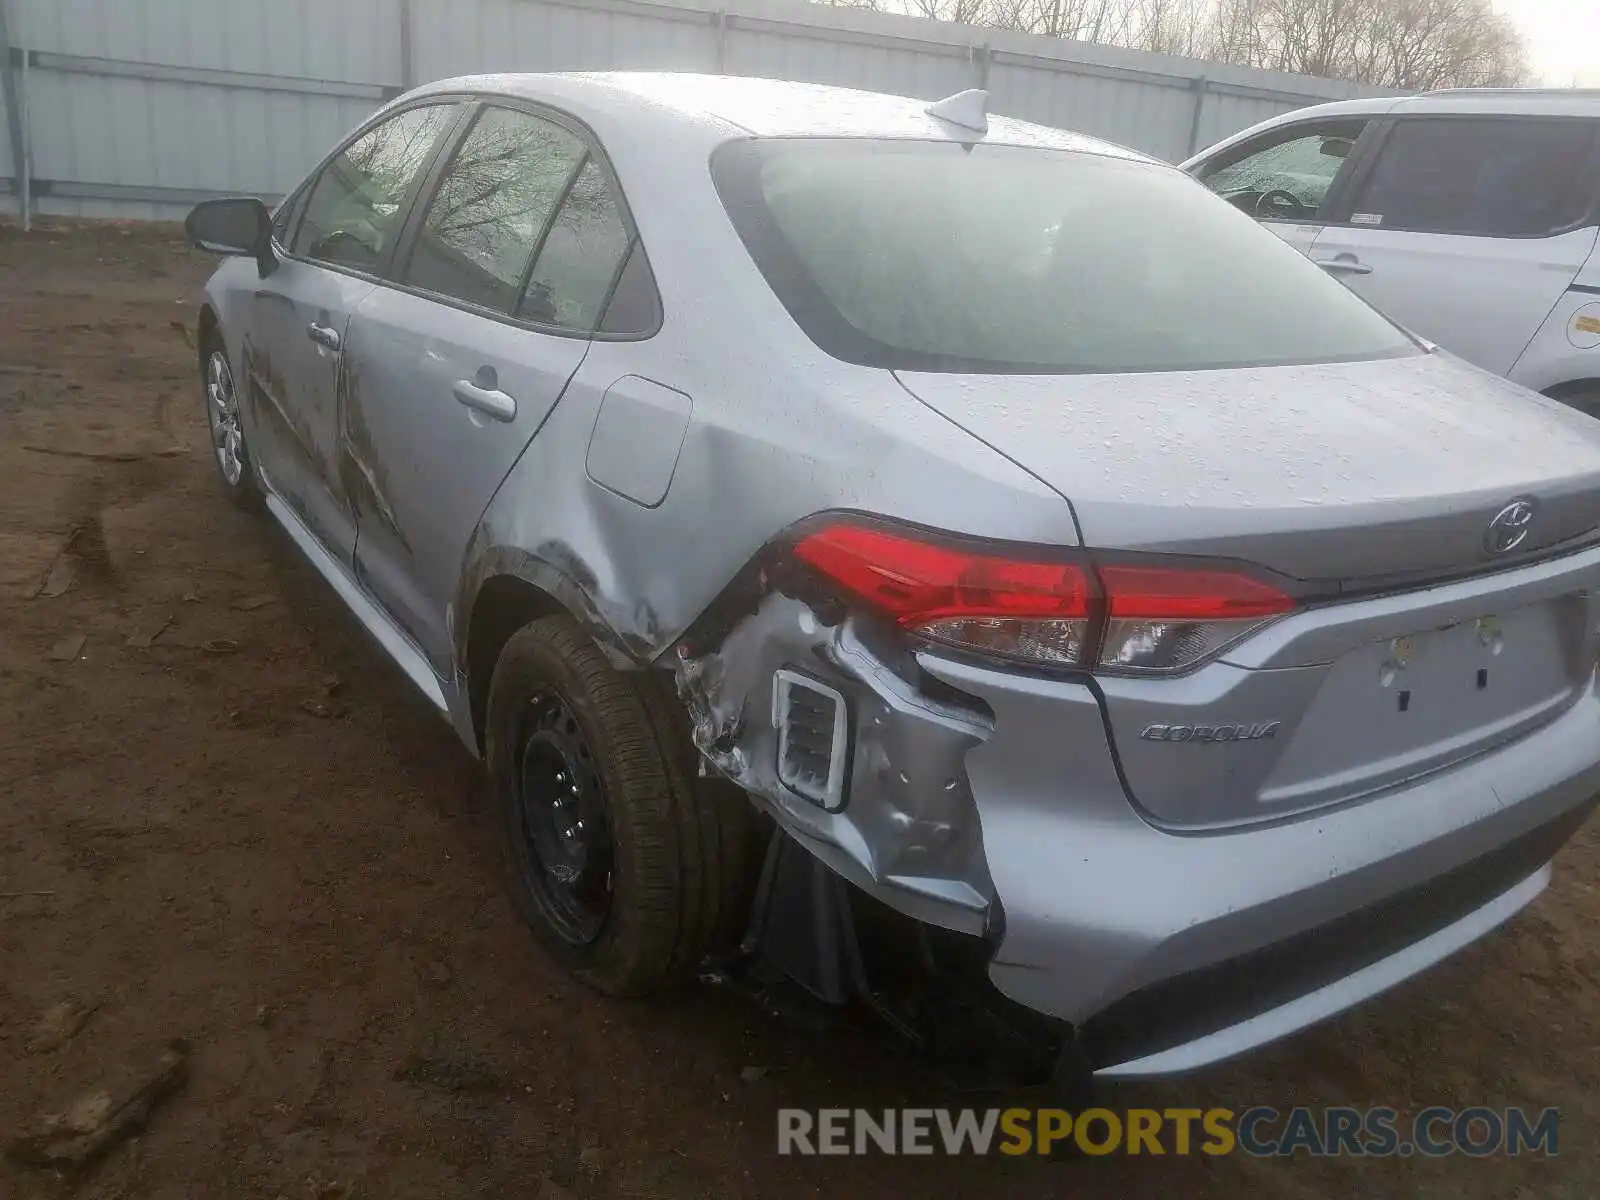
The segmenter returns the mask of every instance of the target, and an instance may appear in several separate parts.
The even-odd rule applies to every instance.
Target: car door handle
[[[452,391],[457,401],[465,406],[482,412],[499,421],[509,423],[515,419],[517,412],[517,403],[514,397],[496,388],[485,388],[465,379],[453,384]]]
[[[339,351],[341,344],[341,337],[336,329],[313,321],[306,328],[307,337],[314,342],[332,351]]]
[[[1319,267],[1332,274],[1368,275],[1373,272],[1373,267],[1354,258],[1335,258],[1323,260],[1314,260]]]

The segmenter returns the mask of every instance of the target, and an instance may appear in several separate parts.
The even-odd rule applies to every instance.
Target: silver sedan
[[[222,491],[270,514],[486,765],[499,800],[510,886],[535,934],[580,977],[612,995],[648,994],[710,963],[733,975],[760,961],[829,1003],[866,998],[912,1032],[1006,1024],[1040,1061],[1125,1077],[1181,1070],[1250,1049],[1374,995],[1495,927],[1537,895],[1600,785],[1595,669],[1600,634],[1600,425],[1421,344],[1178,169],[1098,141],[987,114],[982,92],[934,103],[761,79],[624,74],[461,77],[411,91],[373,116],[270,213],[256,200],[207,202],[188,221],[195,243],[226,255],[200,305],[201,365]]]

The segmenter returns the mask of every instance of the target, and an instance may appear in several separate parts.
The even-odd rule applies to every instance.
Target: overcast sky
[[[1569,86],[1575,82],[1582,86],[1600,87],[1600,4],[1592,0],[1493,0],[1495,6],[1514,20],[1528,38],[1534,70],[1544,83],[1555,86]]]

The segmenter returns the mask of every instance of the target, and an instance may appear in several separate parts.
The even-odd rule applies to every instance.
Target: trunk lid
[[[1600,525],[1600,423],[1443,355],[1419,354],[1403,358],[1341,364],[1121,375],[989,376],[900,372],[901,382],[919,399],[1039,477],[1071,501],[1086,546],[1217,555],[1251,561],[1302,580],[1332,581],[1365,588],[1389,580],[1416,581],[1500,566],[1582,536]],[[1491,555],[1484,544],[1488,524],[1507,503],[1524,494],[1535,498],[1538,515],[1512,554]]]
[[[1196,830],[1274,819],[1379,793],[1535,731],[1593,688],[1600,619],[1600,548],[1573,550],[1600,525],[1600,423],[1452,360],[1422,357],[1324,366],[1121,376],[973,376],[904,374],[901,381],[919,398],[1043,479],[1071,501],[1087,547],[1215,556],[1249,561],[1307,582],[1325,599],[1265,626],[1208,664],[1174,677],[1102,676],[1098,685],[1131,800],[1159,824]],[[1492,553],[1491,523],[1512,501],[1526,496],[1534,506],[1521,543],[1505,553]]]

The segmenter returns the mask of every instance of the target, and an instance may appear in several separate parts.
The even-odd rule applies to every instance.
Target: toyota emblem
[[[1489,523],[1483,538],[1484,549],[1491,555],[1501,555],[1511,552],[1523,544],[1528,537],[1536,514],[1536,503],[1532,498],[1524,497],[1513,500],[1498,511]]]

